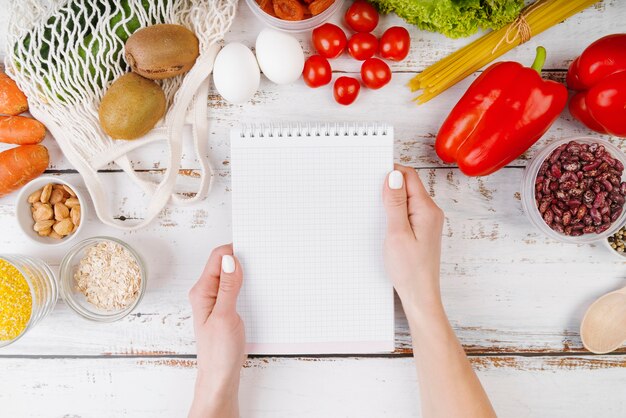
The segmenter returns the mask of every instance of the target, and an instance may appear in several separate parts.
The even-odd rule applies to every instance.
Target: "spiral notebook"
[[[388,352],[394,350],[394,308],[393,289],[384,272],[382,249],[386,224],[381,192],[387,173],[393,169],[393,129],[386,125],[326,124],[255,126],[234,129],[231,133],[233,236],[234,250],[244,266],[245,278],[238,304],[238,311],[244,320],[249,354],[319,354]]]

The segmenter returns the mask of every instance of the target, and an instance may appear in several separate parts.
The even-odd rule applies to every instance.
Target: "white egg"
[[[234,104],[241,104],[250,100],[259,88],[260,78],[260,71],[255,56],[249,48],[240,43],[229,43],[218,54],[215,60],[213,71],[213,79],[215,87],[220,95],[226,100]]]
[[[304,54],[299,42],[291,35],[271,29],[264,29],[259,34],[256,41],[256,54],[259,65],[262,71],[268,79],[277,84],[287,84],[292,83],[298,79],[301,75],[304,67]]]

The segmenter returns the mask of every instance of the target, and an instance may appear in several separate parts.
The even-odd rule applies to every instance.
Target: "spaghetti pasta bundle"
[[[408,85],[412,91],[423,90],[422,94],[413,99],[420,104],[425,103],[495,59],[536,35],[601,0],[539,0],[524,9],[516,20],[510,24],[500,29],[489,33],[427,68],[411,80]]]

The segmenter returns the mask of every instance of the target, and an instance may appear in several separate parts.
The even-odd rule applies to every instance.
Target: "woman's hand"
[[[415,170],[397,165],[395,170],[389,174],[384,189],[384,202],[387,214],[388,228],[384,252],[386,269],[402,302],[413,340],[413,350],[417,368],[424,417],[495,417],[495,413],[448,320],[441,301],[439,282],[441,235],[444,218],[443,212],[428,195]]]
[[[442,211],[430,197],[414,169],[396,164],[394,171],[389,174],[384,186],[383,197],[387,215],[388,228],[384,249],[386,270],[405,308],[414,307],[428,307],[440,305],[439,273],[440,265],[441,237],[444,215]]]
[[[198,372],[194,399],[189,417],[217,417],[221,418],[238,417],[238,394],[240,371],[246,358],[244,325],[236,310],[236,303],[243,277],[241,265],[233,255],[232,245],[226,245],[215,249],[210,256],[202,275],[189,293],[193,316],[194,330],[196,339]]]

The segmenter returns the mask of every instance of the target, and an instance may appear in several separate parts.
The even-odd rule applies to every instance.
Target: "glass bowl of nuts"
[[[626,200],[626,177],[624,169],[626,158],[621,150],[606,140],[590,137],[579,137],[556,141],[540,151],[527,166],[522,181],[522,206],[530,221],[547,236],[566,243],[589,243],[607,239],[626,223],[626,212],[623,207]]]
[[[17,197],[16,214],[18,222],[25,235],[37,243],[49,245],[58,245],[67,243],[78,235],[82,227],[85,214],[85,200],[77,188],[65,181],[55,177],[39,177],[23,187]]]
[[[84,318],[100,322],[110,322],[120,320],[132,312],[142,299],[146,289],[146,270],[140,255],[126,243],[118,239],[110,237],[94,237],[82,241],[72,247],[61,262],[59,273],[59,279],[62,296],[68,306]]]

